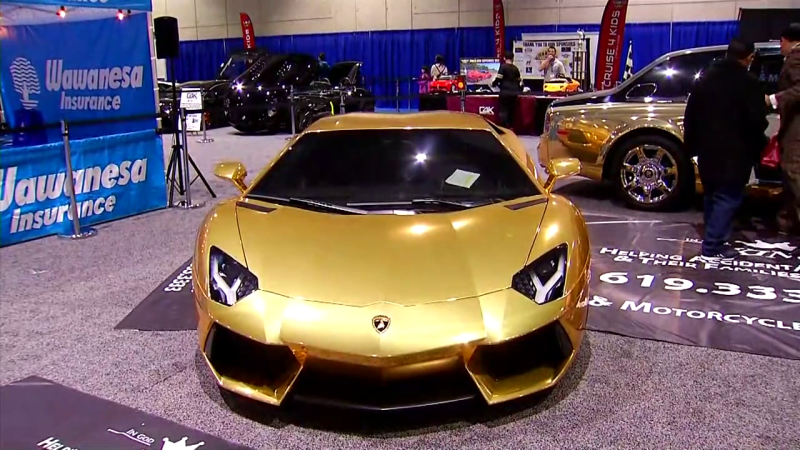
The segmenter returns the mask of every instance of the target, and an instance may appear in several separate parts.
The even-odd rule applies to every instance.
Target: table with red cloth
[[[513,130],[516,134],[525,135],[535,134],[535,114],[536,110],[535,106],[536,100],[535,96],[529,95],[519,95],[517,99],[517,103]],[[499,98],[498,95],[467,95],[465,99],[465,112],[479,114],[496,124],[500,124]],[[447,96],[447,109],[451,111],[461,111],[461,97],[456,95]]]

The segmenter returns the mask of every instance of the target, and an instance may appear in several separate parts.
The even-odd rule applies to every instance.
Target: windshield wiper
[[[412,206],[425,205],[429,205],[446,206],[458,210],[463,210],[475,207],[484,206],[495,202],[497,200],[493,199],[474,201],[469,201],[463,202],[437,198],[418,198],[418,199],[378,202],[366,202],[348,203],[348,205],[359,206],[395,206],[408,205]]]
[[[249,196],[256,199],[286,204],[300,204],[326,210],[363,215],[368,213],[367,211],[346,206],[329,203],[311,199],[293,197],[287,198],[253,194]]]

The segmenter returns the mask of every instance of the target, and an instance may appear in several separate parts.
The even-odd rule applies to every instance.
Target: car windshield
[[[510,152],[488,131],[452,129],[373,130],[332,131],[306,134],[293,145],[249,191],[248,196],[255,199],[289,203],[297,207],[337,213],[411,213],[444,212],[483,206],[491,203],[542,194]]]
[[[253,65],[260,56],[253,54],[233,54],[226,64],[222,67],[218,76],[218,79],[223,80],[232,80],[242,74]]]

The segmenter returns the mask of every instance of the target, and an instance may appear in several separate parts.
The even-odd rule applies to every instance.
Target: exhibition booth
[[[92,225],[166,207],[162,138],[156,133],[156,98],[152,36],[150,32],[151,4],[148,0],[110,0],[102,2],[35,0],[3,1],[0,31],[2,87],[2,106],[9,129],[4,132],[7,143],[0,151],[0,185],[2,189],[0,220],[3,246],[49,235],[71,233],[73,212],[77,212],[81,225]],[[72,184],[66,176],[72,170]]]

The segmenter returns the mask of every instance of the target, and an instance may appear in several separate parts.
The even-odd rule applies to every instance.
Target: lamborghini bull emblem
[[[391,322],[390,318],[386,316],[381,315],[373,318],[372,323],[375,330],[380,334],[384,333],[388,329]]]

